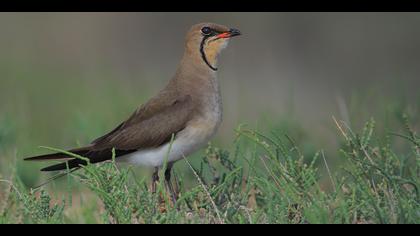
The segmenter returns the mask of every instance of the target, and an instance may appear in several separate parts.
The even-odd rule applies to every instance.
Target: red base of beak
[[[217,34],[217,38],[230,38],[231,36],[232,35],[228,32],[224,32],[226,33],[222,33],[218,35]]]
[[[227,32],[222,33],[217,36],[217,38],[230,38],[232,37],[241,35],[241,32],[239,30],[235,29],[232,29]]]

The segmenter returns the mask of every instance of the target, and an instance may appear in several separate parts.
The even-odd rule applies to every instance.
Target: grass
[[[3,175],[0,185],[0,223],[205,223],[237,223],[241,224],[272,223],[390,223],[395,224],[420,223],[420,138],[412,128],[412,123],[406,115],[402,115],[399,119],[403,132],[378,131],[375,120],[371,119],[359,130],[354,130],[344,122],[333,118],[331,122],[336,127],[339,143],[337,155],[341,160],[339,165],[331,166],[324,150],[313,151],[303,150],[293,136],[280,132],[264,132],[252,129],[242,125],[235,130],[236,136],[231,148],[225,150],[209,145],[198,162],[190,163],[188,159],[181,160],[186,167],[182,169],[176,168],[175,175],[180,192],[179,200],[173,205],[163,183],[159,183],[158,194],[149,193],[149,178],[139,177],[133,168],[120,168],[115,164],[115,160],[98,165],[88,165],[80,171],[70,173],[64,181],[65,190],[61,192],[47,192],[46,186],[36,190],[28,189],[14,170],[6,181]],[[76,203],[72,194],[78,190],[90,197]]]
[[[227,137],[234,132],[230,129],[220,130],[220,137],[206,149],[176,164],[174,169],[181,195],[175,206],[170,202],[164,186],[160,183],[158,195],[149,193],[150,170],[133,167],[118,168],[113,162],[89,166],[35,190],[30,189],[52,176],[37,171],[44,164],[22,162],[21,158],[32,155],[43,154],[45,150],[33,150],[42,143],[54,147],[71,147],[85,144],[125,118],[140,103],[145,101],[161,84],[145,85],[143,80],[127,81],[116,80],[107,69],[95,77],[64,73],[57,71],[53,73],[32,68],[2,64],[2,68],[14,68],[11,75],[1,79],[0,95],[0,223],[420,223],[419,189],[420,167],[418,128],[420,124],[419,97],[408,97],[402,87],[394,86],[391,93],[385,93],[380,84],[372,91],[367,87],[362,91],[351,90],[349,97],[342,98],[348,103],[340,104],[339,112],[324,108],[325,112],[338,114],[345,122],[338,119],[312,123],[323,127],[304,126],[302,121],[315,120],[311,113],[305,111],[305,118],[300,117],[296,111],[299,106],[290,101],[290,111],[268,111],[256,126],[240,126],[235,130],[236,138]],[[237,120],[229,120],[232,113],[228,109],[225,122],[235,123],[245,121],[254,122],[240,112],[256,104],[240,103]],[[90,95],[94,86],[95,96]],[[260,114],[261,109],[253,112]]]

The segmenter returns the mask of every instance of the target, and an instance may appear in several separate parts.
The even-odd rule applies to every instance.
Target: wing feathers
[[[142,116],[142,111],[146,110],[147,106],[136,113],[125,122],[121,124],[119,129],[113,131],[97,140],[93,144],[96,149],[112,148],[113,147],[123,150],[135,150],[147,148],[153,148],[161,145],[174,134],[185,128],[186,125],[194,108],[191,96],[188,95],[175,100],[172,100],[170,104],[163,108],[161,108],[152,115]]]
[[[90,146],[82,148],[70,150],[69,152],[88,158],[92,164],[112,159],[112,149],[116,149],[116,157],[122,156],[141,149],[154,148],[168,142],[173,135],[184,129],[191,115],[194,108],[191,96],[176,96],[173,98],[167,97],[170,95],[162,95],[162,96],[152,99],[142,107],[135,112],[132,116],[109,133],[93,141]],[[54,153],[45,155],[27,158],[24,160],[33,161],[65,160],[66,162],[61,163],[44,168],[42,171],[48,171],[65,170],[67,166],[71,169],[76,168],[87,164],[84,160],[77,159],[62,153]]]

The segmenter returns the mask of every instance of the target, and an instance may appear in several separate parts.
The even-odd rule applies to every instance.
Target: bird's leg
[[[152,178],[152,183],[151,190],[152,194],[156,194],[157,192],[157,184],[159,181],[160,180],[159,175],[159,169],[160,168],[156,167],[153,173]],[[166,212],[166,209],[164,205],[165,202],[162,196],[163,195],[159,195],[159,200],[158,209],[160,213]]]
[[[157,187],[157,183],[159,180],[159,173],[158,175],[159,168],[156,167],[153,173],[152,178],[152,182],[151,191],[153,194],[156,193]]]
[[[171,176],[172,164],[168,165],[166,170],[165,171],[165,181],[167,188],[169,191],[170,192],[173,204],[175,204],[177,200],[178,196],[178,194],[176,190],[173,187],[171,180]]]

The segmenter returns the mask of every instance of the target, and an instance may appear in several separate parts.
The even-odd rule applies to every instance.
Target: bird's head
[[[195,60],[200,60],[200,63],[203,63],[212,70],[215,71],[217,70],[217,60],[218,56],[222,50],[226,47],[230,39],[230,38],[241,35],[240,31],[236,29],[230,28],[222,25],[211,23],[201,23],[193,26],[190,30],[187,35],[186,42],[186,53],[195,58]]]

